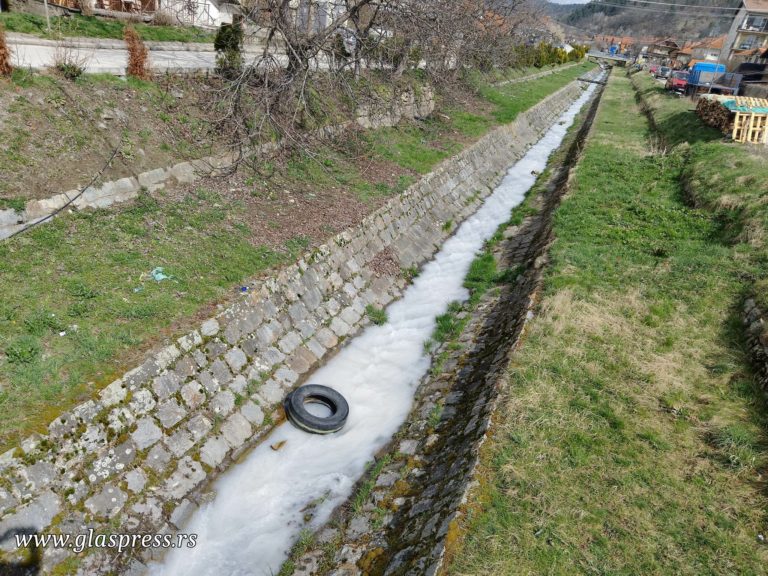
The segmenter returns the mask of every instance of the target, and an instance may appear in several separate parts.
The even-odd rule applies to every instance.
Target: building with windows
[[[741,7],[734,20],[727,36],[724,50],[727,54],[727,62],[730,69],[737,67],[740,63],[749,62],[756,58],[761,58],[768,48],[768,0],[743,0]]]

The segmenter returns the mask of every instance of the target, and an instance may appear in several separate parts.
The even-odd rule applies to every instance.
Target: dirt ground
[[[178,160],[203,157],[216,145],[202,121],[201,95],[192,90],[188,79],[161,80],[155,84],[124,80],[106,75],[87,75],[73,82],[53,74],[33,74],[17,72],[13,82],[0,81],[0,206],[13,201],[45,198],[86,184],[103,168],[103,180],[112,180],[164,166]],[[104,166],[116,148],[118,153],[110,165]]]

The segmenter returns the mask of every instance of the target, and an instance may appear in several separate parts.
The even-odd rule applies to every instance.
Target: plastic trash
[[[160,282],[164,280],[171,279],[171,276],[165,274],[162,267],[158,267],[153,269],[150,274],[155,281]]]

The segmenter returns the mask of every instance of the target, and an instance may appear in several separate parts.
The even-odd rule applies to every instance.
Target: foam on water
[[[341,432],[327,437],[307,434],[286,423],[276,428],[268,439],[214,483],[216,498],[198,511],[183,532],[198,534],[197,547],[172,550],[161,564],[153,565],[150,572],[156,576],[266,576],[277,573],[302,529],[318,527],[327,521],[334,508],[348,498],[354,485],[375,453],[389,441],[409,414],[416,386],[431,364],[423,352],[423,344],[435,329],[435,318],[446,311],[450,302],[468,298],[463,282],[471,263],[485,242],[510,215],[511,210],[520,204],[541,170],[545,168],[549,155],[560,145],[572,121],[595,88],[592,84],[528,153],[510,169],[500,185],[473,216],[466,220],[405,292],[404,297],[387,308],[388,323],[367,328],[326,365],[311,376],[308,382],[330,386],[345,396],[351,408],[348,422]],[[318,503],[310,526],[302,520],[308,503]],[[285,441],[283,448],[274,452],[269,445]]]

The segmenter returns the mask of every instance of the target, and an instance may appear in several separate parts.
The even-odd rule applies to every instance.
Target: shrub
[[[128,50],[128,60],[127,75],[142,80],[149,80],[150,78],[148,49],[142,41],[135,29],[131,26],[126,26],[124,33],[124,38],[126,42]]]
[[[242,69],[242,50],[244,38],[244,31],[242,26],[238,20],[231,24],[222,24],[217,32],[214,42],[214,48],[217,53],[217,72],[227,77],[237,76]]]
[[[159,10],[161,11],[156,12],[152,20],[152,24],[156,26],[174,26],[178,23],[175,17],[169,12],[164,10]]]
[[[66,78],[70,80],[75,80],[85,72],[86,66],[86,58],[81,56],[77,51],[72,48],[63,46],[58,46],[54,54],[54,68],[62,74]]]
[[[11,64],[11,51],[6,42],[5,31],[4,27],[0,24],[0,76],[9,76],[12,74],[13,68]]]

